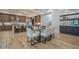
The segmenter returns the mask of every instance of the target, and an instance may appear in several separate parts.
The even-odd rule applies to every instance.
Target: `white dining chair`
[[[31,28],[27,27],[27,41],[31,43],[32,46],[34,44],[33,40],[34,42],[35,37],[38,37],[40,35],[34,32],[33,31]]]
[[[41,35],[44,39],[44,43],[46,44],[47,38],[48,40],[50,36],[52,39],[52,35],[54,39],[55,36],[54,29],[52,26],[48,26],[50,27],[46,27],[43,31],[42,29]]]

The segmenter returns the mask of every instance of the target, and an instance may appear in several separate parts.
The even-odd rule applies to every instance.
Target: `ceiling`
[[[70,14],[79,13],[79,9],[63,9],[62,13],[60,14],[63,15]]]
[[[17,15],[24,15],[22,16],[32,17],[38,15],[47,13],[49,10],[50,9],[0,9],[0,13],[5,13]]]
[[[6,13],[10,14],[19,15],[30,17],[32,17],[38,15],[44,14],[52,11],[52,9],[0,9],[0,13]],[[59,9],[61,10],[61,14],[66,13],[66,14],[69,13],[73,13],[71,12],[76,13],[74,12],[78,13],[79,13],[79,9]]]

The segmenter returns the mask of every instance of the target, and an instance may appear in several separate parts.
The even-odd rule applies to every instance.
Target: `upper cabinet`
[[[6,14],[0,13],[0,22],[10,22],[14,20],[14,15]]]
[[[34,24],[39,23],[41,22],[41,16],[39,15],[37,16],[31,17],[31,21],[32,25],[36,25]]]
[[[24,16],[18,16],[19,22],[26,22],[26,17]]]
[[[9,14],[0,13],[0,22],[6,22],[17,21],[17,18],[19,22],[25,22],[26,20],[26,16],[21,16]],[[17,16],[17,17],[16,18],[16,16]]]
[[[38,16],[35,16],[35,23],[41,22],[40,21],[41,19],[39,18],[41,18],[39,14]]]

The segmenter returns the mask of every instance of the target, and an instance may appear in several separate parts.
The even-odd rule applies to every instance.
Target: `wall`
[[[43,25],[47,25],[49,21],[50,22],[51,21],[53,28],[54,26],[55,32],[55,33],[59,33],[59,25],[60,15],[60,11],[62,10],[57,9],[53,9],[55,10],[52,10],[51,14],[46,14],[41,16],[41,24]],[[49,20],[48,18],[49,16]]]
[[[48,22],[52,22],[52,14],[44,14],[46,15],[42,15],[41,18],[41,24],[45,26],[46,26],[50,23]]]
[[[60,32],[59,29],[60,17],[61,11],[63,11],[59,9],[55,9],[53,10],[52,11],[52,26],[54,27],[55,31],[55,33],[59,33]]]

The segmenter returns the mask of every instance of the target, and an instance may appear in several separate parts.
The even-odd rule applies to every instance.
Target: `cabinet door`
[[[64,33],[67,33],[67,26],[64,26],[64,30],[63,28]]]
[[[26,21],[26,17],[24,16],[18,16],[19,22],[25,22]]]
[[[41,22],[40,21],[40,16],[35,16],[35,23]]]
[[[12,30],[12,26],[5,26],[5,31],[11,31]]]
[[[77,27],[77,33],[79,36],[79,27]]]
[[[64,29],[63,28],[65,27],[61,26],[60,27],[60,32],[63,32]]]
[[[77,28],[78,32],[78,36],[79,34],[79,27]]]
[[[0,22],[2,22],[1,15],[0,16]]]
[[[66,32],[69,33],[70,33],[71,27],[67,26],[69,27],[66,27]]]
[[[1,25],[0,27],[0,32],[1,30]]]
[[[77,33],[77,27],[74,27],[72,28],[73,30],[72,34],[76,35]]]

